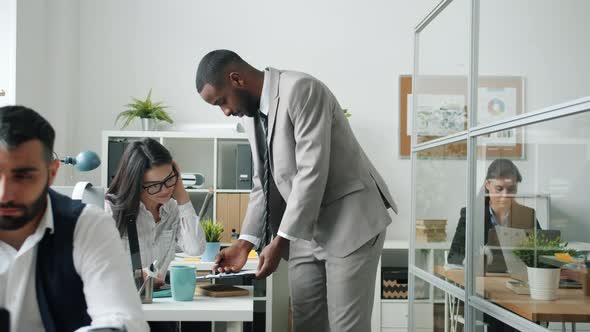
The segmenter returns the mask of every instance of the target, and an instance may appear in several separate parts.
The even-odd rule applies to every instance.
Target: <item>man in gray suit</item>
[[[220,107],[226,116],[238,116],[248,135],[254,162],[253,188],[239,241],[219,254],[217,260],[218,271],[239,271],[245,263],[251,248],[263,248],[256,278],[264,278],[276,270],[282,255],[288,257],[294,331],[369,331],[377,267],[384,240],[387,225],[392,223],[387,208],[397,209],[386,185],[359,145],[336,98],[322,82],[307,74],[270,68],[260,71],[250,65],[232,51],[218,50],[208,53],[201,61],[197,71],[196,84],[199,94],[206,102]]]

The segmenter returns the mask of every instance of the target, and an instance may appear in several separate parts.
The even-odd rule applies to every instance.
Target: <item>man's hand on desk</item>
[[[213,272],[239,272],[245,264],[247,260],[249,252],[252,250],[253,244],[247,241],[243,240],[238,240],[236,243],[227,248],[222,250],[216,257],[215,264],[213,268]]]
[[[263,250],[259,258],[259,263],[256,275],[255,274],[256,279],[263,279],[273,273],[277,268],[280,262],[281,258],[281,254],[284,248],[289,245],[289,240],[286,239],[280,236],[276,236]]]

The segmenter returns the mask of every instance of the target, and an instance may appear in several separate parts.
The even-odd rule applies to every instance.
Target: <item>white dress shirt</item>
[[[270,89],[269,85],[270,75],[268,70],[264,70],[264,76],[263,85],[261,93],[260,106],[260,112],[267,116],[268,116],[269,112]],[[239,239],[245,240],[253,244],[256,249],[260,245],[261,239],[255,236],[247,234],[241,234]],[[297,238],[290,236],[279,230],[277,234],[278,235],[288,240],[293,241],[297,240]]]
[[[141,201],[136,222],[142,264],[142,268],[148,268],[151,263],[158,259],[159,278],[164,278],[170,263],[174,258],[177,251],[182,251],[193,256],[198,256],[204,251],[206,244],[205,235],[195,211],[190,201],[179,206],[176,200],[172,199],[159,207],[160,220],[157,224],[153,216]],[[129,268],[131,268],[129,242],[127,234],[121,238],[124,247]],[[111,202],[105,199],[105,211],[112,214]]]
[[[88,307],[87,311],[92,321],[91,326],[101,325],[126,326],[128,332],[149,330],[133,280],[125,259],[118,232],[111,217],[98,208],[87,205],[81,213],[74,231],[73,256],[74,268],[82,279],[85,298]],[[11,331],[35,332],[45,330],[39,309],[35,285],[36,264],[38,245],[47,229],[54,231],[54,224],[51,201],[48,196],[47,208],[35,232],[28,237],[18,251],[6,242],[0,241],[0,306],[8,309],[11,316]]]

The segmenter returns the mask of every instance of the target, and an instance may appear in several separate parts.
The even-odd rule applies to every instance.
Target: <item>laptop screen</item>
[[[528,277],[525,263],[513,253],[513,250],[519,249],[519,244],[523,242],[526,238],[528,236],[534,232],[541,234],[548,239],[552,240],[560,237],[560,231],[558,230],[521,229],[499,226],[495,226],[495,229],[508,271],[509,275],[513,278],[518,280],[527,281]]]

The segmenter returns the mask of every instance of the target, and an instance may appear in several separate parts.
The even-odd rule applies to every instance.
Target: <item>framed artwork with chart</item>
[[[419,94],[416,99],[417,107],[413,107],[414,100],[412,92],[412,77],[408,75],[402,75],[399,82],[400,90],[399,146],[400,158],[409,158],[411,154],[411,143],[412,131],[416,129],[418,142],[422,143],[456,133],[467,130],[467,78],[459,76],[421,76],[419,83]],[[478,84],[478,109],[477,118],[479,124],[491,123],[523,113],[525,109],[524,98],[524,78],[515,76],[480,76]],[[479,137],[478,155],[491,159],[498,158],[524,159],[524,128],[513,128]],[[462,142],[419,152],[421,157],[459,159],[466,158],[467,152],[467,142]],[[416,110],[415,125],[412,115],[414,108]]]

